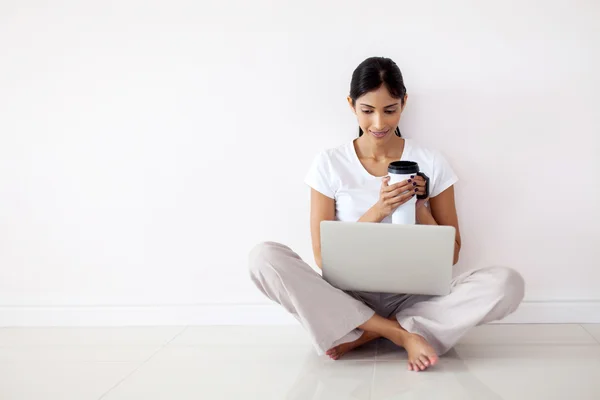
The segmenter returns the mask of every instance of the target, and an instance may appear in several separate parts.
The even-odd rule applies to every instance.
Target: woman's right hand
[[[375,206],[383,219],[392,214],[394,210],[411,199],[416,195],[414,180],[410,179],[390,185],[388,183],[391,177],[387,176],[382,179],[382,182],[379,199]]]

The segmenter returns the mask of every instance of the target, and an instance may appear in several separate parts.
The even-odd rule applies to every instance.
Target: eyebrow
[[[395,103],[384,107],[385,108],[394,107],[392,106],[397,106],[398,104],[399,103]],[[360,103],[360,105],[366,106],[371,108],[375,108],[375,107],[364,103]]]

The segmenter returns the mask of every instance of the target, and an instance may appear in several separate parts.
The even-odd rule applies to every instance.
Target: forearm
[[[438,225],[437,221],[435,219],[431,213],[425,206],[421,206],[418,211],[417,209],[416,216],[416,220],[417,224],[424,225]]]
[[[376,207],[372,207],[356,222],[373,222],[377,223],[381,222],[384,218]]]
[[[418,209],[416,217],[417,224],[426,225],[439,225],[429,210],[423,205],[419,211]],[[455,238],[454,253],[454,258],[453,263],[454,265],[458,262],[460,249],[460,244]]]

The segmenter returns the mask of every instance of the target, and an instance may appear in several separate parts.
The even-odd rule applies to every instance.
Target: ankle
[[[390,328],[385,337],[390,338],[399,339],[403,341],[408,338],[411,334],[405,330],[398,324],[399,325]]]
[[[375,314],[373,317],[363,324],[358,327],[362,329],[370,335],[374,334],[390,339],[393,337],[395,338],[404,337],[408,332],[403,329],[395,318],[394,319],[388,318],[387,319]]]

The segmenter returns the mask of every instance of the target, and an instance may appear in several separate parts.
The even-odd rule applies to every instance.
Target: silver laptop
[[[322,221],[320,225],[321,231],[321,251],[323,278],[335,287],[344,290],[390,293],[438,295],[449,294],[452,274],[455,238],[455,228],[450,226],[408,225],[385,223]]]

